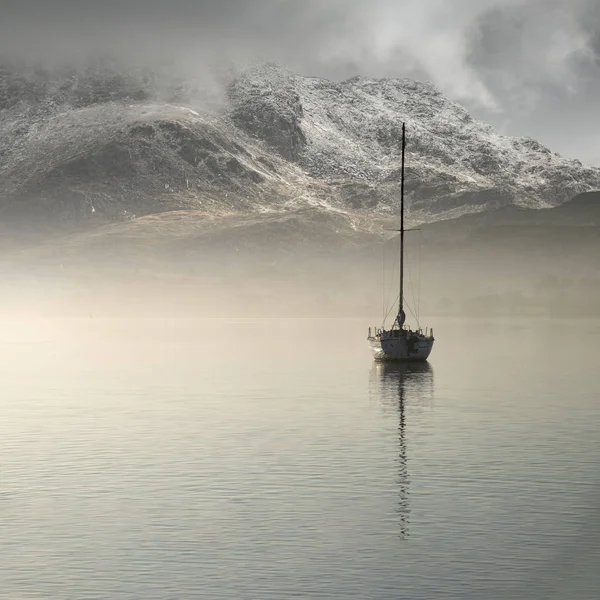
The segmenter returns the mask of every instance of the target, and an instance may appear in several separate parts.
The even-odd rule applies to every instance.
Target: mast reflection
[[[418,413],[425,409],[425,405],[430,403],[433,393],[433,369],[428,362],[416,362],[412,363],[374,363],[371,375],[371,384],[384,410],[391,408],[398,412],[398,501],[397,510],[399,519],[400,537],[405,538],[409,536],[410,497],[410,477],[407,461],[407,437],[406,433],[407,419],[407,407],[411,408],[411,417],[418,417]]]

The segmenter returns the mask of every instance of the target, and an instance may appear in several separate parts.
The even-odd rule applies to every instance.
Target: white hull
[[[383,334],[368,338],[369,343],[374,359],[378,361],[400,361],[404,362],[413,361],[425,361],[429,356],[433,348],[434,338],[430,336],[419,336],[418,340],[411,344],[406,337],[394,337],[392,331],[390,336],[384,335],[389,332],[383,332]]]

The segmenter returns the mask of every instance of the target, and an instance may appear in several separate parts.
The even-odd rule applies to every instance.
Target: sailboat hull
[[[403,338],[393,338],[383,339],[380,337],[370,337],[368,341],[375,361],[388,361],[401,362],[426,361],[432,351],[434,338],[423,338],[410,345],[407,339]]]

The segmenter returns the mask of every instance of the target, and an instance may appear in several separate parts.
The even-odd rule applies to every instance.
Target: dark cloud
[[[600,3],[596,0],[343,0],[15,0],[0,0],[0,53],[56,61],[85,59],[90,52],[109,51],[143,63],[169,62],[195,75],[206,72],[216,63],[229,63],[242,67],[257,60],[276,60],[302,73],[338,78],[359,74],[371,76],[410,76],[430,79],[448,94],[508,133],[532,135],[556,150],[584,158],[600,157],[600,130],[594,102],[600,89]]]
[[[502,108],[502,115],[486,115],[493,121],[502,122],[508,131],[536,137],[551,147],[571,155],[599,161],[600,123],[595,105],[600,89],[599,35],[600,31],[600,5],[593,1],[573,0],[569,3],[549,0],[534,0],[518,5],[497,7],[482,15],[468,35],[469,49],[468,60],[482,82]]]

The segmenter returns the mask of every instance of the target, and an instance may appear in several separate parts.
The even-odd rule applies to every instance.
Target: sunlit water
[[[428,367],[402,369],[373,365],[366,343],[366,323],[359,321],[84,320],[4,322],[0,336],[0,599],[141,599],[391,598],[541,598],[597,599],[600,587],[600,473],[600,377],[598,373],[600,323],[577,321],[434,321],[437,339]]]

